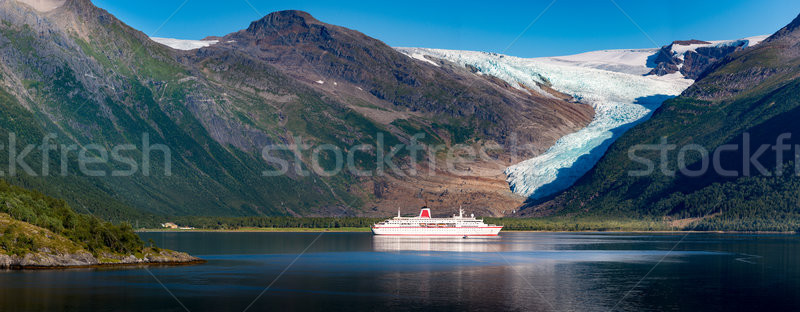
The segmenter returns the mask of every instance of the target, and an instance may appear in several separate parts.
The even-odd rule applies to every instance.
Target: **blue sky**
[[[800,11],[800,0],[729,0],[725,1],[681,0],[658,1],[640,0],[614,0],[630,19],[610,0],[536,0],[513,2],[467,0],[447,2],[409,0],[397,1],[222,0],[139,0],[135,1],[93,0],[96,5],[107,10],[128,24],[152,36],[185,39],[199,39],[209,35],[223,35],[246,27],[251,22],[272,11],[288,9],[305,10],[321,21],[354,29],[381,40],[392,46],[421,47],[489,51],[525,57],[564,55],[594,50],[622,48],[647,48],[655,46],[649,38],[659,45],[680,39],[722,40],[772,33],[792,20]],[[540,19],[535,19],[549,6]]]

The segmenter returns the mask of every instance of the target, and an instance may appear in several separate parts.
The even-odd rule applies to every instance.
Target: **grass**
[[[79,214],[73,211],[64,201],[49,197],[35,191],[28,190],[11,185],[0,179],[0,216],[4,216],[5,221],[2,226],[2,243],[5,251],[20,254],[37,251],[42,247],[63,251],[74,251],[78,248],[87,250],[96,256],[105,252],[123,254],[142,249],[143,244],[139,237],[132,232],[132,228],[128,225],[115,225],[101,220],[93,216]]]
[[[42,248],[47,248],[54,252],[61,253],[74,253],[83,250],[79,245],[60,235],[55,234],[51,231],[20,221],[13,219],[8,213],[0,213],[0,254],[16,255],[21,256],[33,252],[37,252]]]

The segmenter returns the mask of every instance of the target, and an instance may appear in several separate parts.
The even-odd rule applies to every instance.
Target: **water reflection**
[[[152,267],[147,271],[139,269],[40,271],[16,271],[0,273],[0,311],[102,310],[181,311],[173,295],[164,290],[164,285],[192,311],[242,311],[280,275],[251,310],[320,311],[462,310],[505,311],[602,311],[611,309],[637,311],[692,310],[795,310],[800,304],[800,236],[785,236],[618,234],[547,233],[509,233],[497,237],[477,238],[374,237],[369,233],[241,233],[143,233],[145,240],[152,239],[165,248],[184,250],[210,260],[207,264],[181,267]]]
[[[504,244],[500,244],[501,238],[497,237],[465,238],[459,237],[409,237],[387,236],[374,236],[372,242],[374,251],[385,252],[414,251],[431,251],[454,252],[493,252],[504,251]]]

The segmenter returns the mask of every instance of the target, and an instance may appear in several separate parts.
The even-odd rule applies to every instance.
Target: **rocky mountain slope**
[[[221,38],[219,43],[197,51],[195,63],[205,64],[233,54],[248,55],[251,61],[270,65],[325,95],[337,100],[366,115],[373,115],[375,110],[405,113],[422,117],[416,120],[425,127],[431,127],[434,122],[452,120],[452,130],[441,131],[447,141],[466,141],[456,136],[472,139],[489,139],[506,146],[510,133],[516,133],[521,144],[534,143],[542,151],[561,135],[586,123],[593,113],[588,106],[562,101],[540,94],[531,94],[475,75],[463,67],[456,68],[409,58],[383,43],[356,31],[320,22],[304,11],[282,11],[273,13],[251,24],[248,28]],[[389,126],[392,122],[404,119],[414,123],[414,118],[402,118],[402,114],[388,114],[378,122]],[[366,102],[353,101],[353,97]]]
[[[0,2],[0,92],[4,113],[0,118],[0,140],[39,145],[43,141],[76,149],[32,149],[26,156],[32,170],[21,169],[6,180],[68,200],[76,209],[117,220],[154,220],[151,215],[334,215],[379,214],[404,206],[417,206],[424,201],[438,201],[474,207],[494,207],[480,212],[494,214],[506,207],[516,207],[523,199],[507,191],[501,172],[507,165],[543,152],[559,138],[585,126],[593,118],[593,109],[556,93],[531,93],[493,77],[475,74],[467,67],[414,59],[356,31],[323,23],[300,11],[275,12],[251,24],[247,29],[228,35],[203,48],[188,51],[172,49],[156,42],[85,0],[65,0],[38,7],[39,3]],[[424,144],[445,146],[435,159],[458,145],[497,146],[490,159],[463,163],[461,173],[443,172],[434,176],[387,175],[363,177],[348,173],[326,176],[313,169],[311,150],[282,154],[290,168],[300,168],[310,174],[263,175],[282,164],[264,161],[263,146],[333,145],[345,150],[360,144],[376,146],[379,137],[385,140],[380,152],[391,153],[391,146],[407,142],[416,133],[425,133]],[[360,169],[375,169],[376,149],[356,153],[355,161]],[[119,145],[134,145],[120,152],[135,163],[107,160]],[[400,151],[397,162],[404,170],[426,165],[408,162],[409,156]],[[79,163],[88,156],[77,151],[88,150],[88,155],[101,160],[91,165],[90,175]],[[520,154],[510,149],[512,139],[532,147]],[[335,164],[335,155],[321,153],[323,169]],[[162,148],[145,153],[145,145]],[[8,156],[0,152],[0,162],[8,163]],[[421,203],[407,202],[416,196]]]
[[[677,72],[689,79],[696,79],[717,61],[734,52],[740,51],[745,48],[756,45],[768,36],[756,36],[737,40],[719,41],[708,42],[694,39],[675,41],[668,45],[662,47],[655,55],[651,56],[648,61],[652,63],[654,67],[648,74],[662,76]]]
[[[547,204],[532,207],[526,211],[530,215],[553,213],[557,210],[560,215],[629,218],[665,218],[673,220],[699,220],[690,228],[699,229],[796,231],[800,215],[800,182],[797,172],[798,117],[800,99],[797,95],[800,90],[800,33],[797,29],[798,18],[756,46],[730,54],[711,66],[679,97],[668,101],[654,113],[651,119],[633,128],[613,144],[601,161],[573,187]]]

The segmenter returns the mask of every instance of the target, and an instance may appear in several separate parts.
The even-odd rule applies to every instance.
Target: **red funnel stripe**
[[[431,218],[430,211],[431,210],[426,208],[421,210],[419,218]]]

